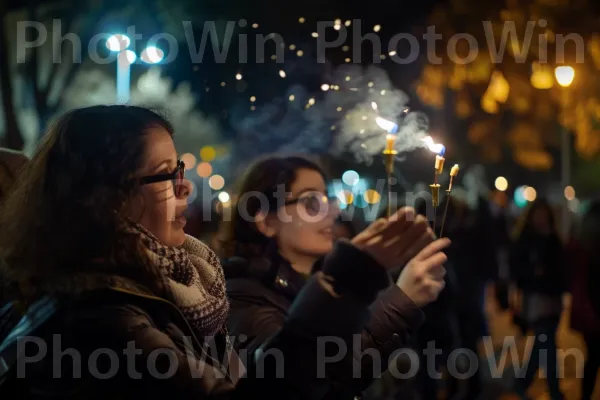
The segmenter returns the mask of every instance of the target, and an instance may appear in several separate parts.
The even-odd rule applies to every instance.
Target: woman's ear
[[[268,214],[261,211],[255,217],[255,223],[258,231],[268,238],[272,238],[276,236],[277,230],[276,226],[275,219],[271,218]]]

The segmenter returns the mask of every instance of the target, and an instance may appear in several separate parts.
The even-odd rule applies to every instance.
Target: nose
[[[193,184],[190,180],[186,179],[183,179],[180,184],[180,187],[178,188],[177,195],[178,199],[182,199],[183,200],[187,199],[190,195],[193,189]]]

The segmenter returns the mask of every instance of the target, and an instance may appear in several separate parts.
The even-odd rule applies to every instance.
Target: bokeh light
[[[141,59],[146,63],[151,64],[156,64],[161,62],[164,58],[164,52],[160,49],[154,46],[149,46],[145,49],[144,49],[141,55]]]
[[[381,194],[375,190],[371,189],[369,189],[364,192],[363,196],[365,201],[369,204],[376,204],[380,202],[381,200]]]
[[[527,203],[527,201],[524,195],[525,189],[526,191],[527,186],[520,186],[515,190],[514,195],[514,201],[517,206],[521,208],[525,206]]]
[[[569,200],[568,204],[568,208],[571,212],[576,213],[579,211],[581,205],[580,201],[576,198],[572,198],[574,199]]]
[[[225,186],[225,182],[224,178],[220,175],[214,175],[209,178],[209,186],[214,190],[220,190]]]
[[[218,194],[218,198],[222,203],[226,203],[229,202],[230,199],[230,195],[226,192],[221,192]]]
[[[116,34],[109,37],[106,43],[107,48],[112,51],[121,51],[128,48],[131,42],[129,37],[125,35],[121,34]]]
[[[356,171],[352,170],[346,170],[342,176],[342,181],[346,184],[350,186],[353,186],[357,184],[359,180],[359,175]]]
[[[566,186],[564,190],[564,195],[566,199],[570,201],[574,199],[576,194],[576,193],[573,187],[571,186]]]
[[[530,202],[532,202],[536,200],[537,194],[536,190],[532,187],[528,186],[530,187],[525,188],[523,193],[524,199]]]
[[[180,157],[181,161],[185,164],[185,170],[189,170],[193,169],[196,165],[196,158],[193,154],[189,153],[185,153]]]
[[[201,162],[203,163],[199,163],[196,170],[199,177],[206,178],[208,178],[212,173],[212,167],[210,163],[206,162]]]
[[[499,177],[497,177],[495,181],[495,188],[500,191],[506,191],[508,187],[508,182],[506,178],[501,176]]]
[[[216,155],[216,151],[214,147],[210,146],[205,146],[201,149],[200,154],[200,156],[203,161],[207,162],[211,162],[215,159]]]
[[[354,201],[354,196],[352,192],[345,190],[340,190],[336,195],[336,196],[340,201],[341,204],[346,205],[352,204]]]

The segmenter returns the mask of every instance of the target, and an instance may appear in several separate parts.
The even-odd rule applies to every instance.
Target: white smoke
[[[149,106],[164,112],[174,127],[176,133],[175,137],[178,149],[184,152],[196,153],[204,145],[218,143],[221,139],[221,128],[217,120],[206,116],[196,109],[196,99],[191,90],[190,85],[186,82],[174,87],[170,79],[161,75],[160,67],[153,67],[143,74],[132,86],[130,104]],[[114,75],[93,68],[82,68],[66,91],[61,104],[61,113],[72,109],[101,104],[114,104],[116,99],[116,87]]]
[[[323,77],[323,90],[312,95],[307,88],[300,85],[291,86],[284,96],[275,99],[251,112],[248,108],[240,107],[232,112],[232,124],[237,133],[237,151],[240,158],[252,158],[265,153],[285,151],[312,153],[330,152],[338,157],[350,152],[357,161],[369,164],[384,149],[386,132],[375,123],[375,117],[380,116],[398,124],[396,150],[401,153],[426,146],[422,140],[426,135],[428,120],[424,114],[416,112],[405,112],[409,99],[404,92],[395,88],[384,70],[375,66],[369,66],[366,70],[356,65],[342,65]],[[377,104],[377,112],[372,107],[373,101]]]

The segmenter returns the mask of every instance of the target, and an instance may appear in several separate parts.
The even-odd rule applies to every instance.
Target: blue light
[[[106,43],[107,48],[112,51],[119,52],[128,48],[131,42],[130,38],[128,36],[121,34],[116,34],[109,37]]]
[[[440,149],[438,154],[442,157],[444,157],[446,149],[445,150],[445,146],[441,145],[440,144]]]
[[[145,62],[149,64],[156,64],[161,62],[164,58],[164,52],[160,49],[154,46],[148,46],[147,48],[143,50],[141,57],[141,59]]]
[[[527,201],[524,194],[525,190],[528,186],[520,186],[515,190],[514,195],[514,201],[516,205],[520,208],[522,208],[526,206],[527,205]]]
[[[342,176],[342,181],[346,184],[350,186],[354,186],[358,183],[360,178],[358,173],[356,171],[352,170],[347,170]]]
[[[354,186],[353,185],[352,192],[355,194],[361,194],[365,192],[368,188],[368,185],[365,179],[359,179]]]

